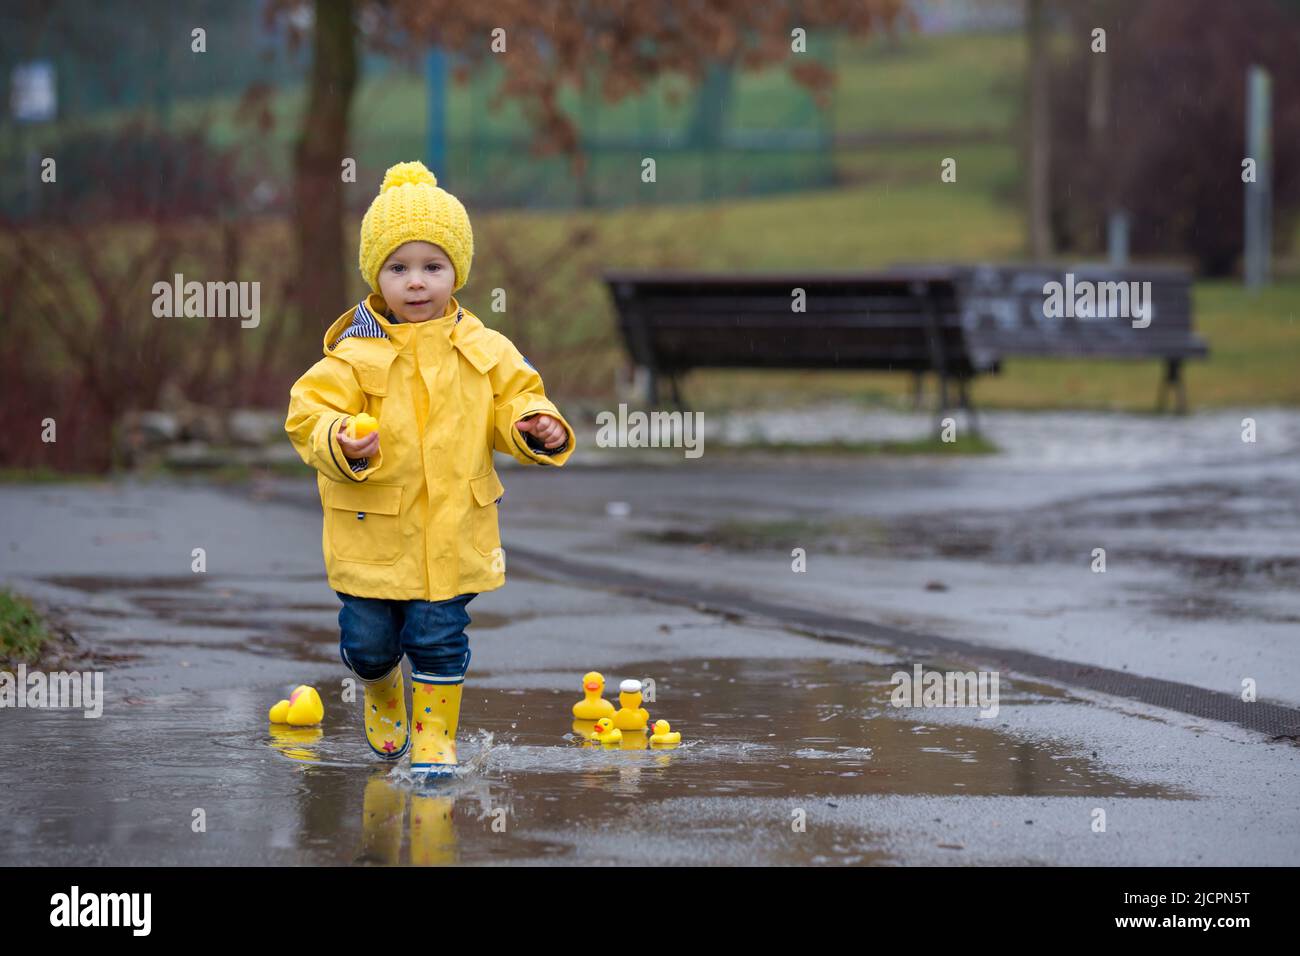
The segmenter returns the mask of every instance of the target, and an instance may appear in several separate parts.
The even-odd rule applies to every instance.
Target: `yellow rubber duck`
[[[622,742],[622,732],[614,726],[609,717],[599,719],[596,724],[590,739],[608,745],[616,745]]]
[[[619,698],[620,708],[613,716],[614,725],[621,730],[645,730],[649,719],[648,711],[640,706],[642,698],[642,686],[640,681],[633,679],[621,681]]]
[[[611,702],[603,698],[604,678],[602,674],[592,671],[583,676],[584,699],[574,704],[572,710],[574,717],[583,720],[599,720],[600,718],[613,716],[615,708]]]
[[[377,430],[379,426],[378,420],[363,411],[350,419],[347,428],[348,437],[354,440],[362,438]]]
[[[289,699],[280,701],[269,710],[268,717],[272,723],[287,724],[294,726],[311,726],[319,724],[323,719],[323,704],[317,691],[309,685],[299,685],[291,694]]]
[[[672,731],[668,721],[661,719],[655,722],[653,734],[650,738],[650,745],[655,746],[669,746],[679,744],[681,740],[681,733]]]

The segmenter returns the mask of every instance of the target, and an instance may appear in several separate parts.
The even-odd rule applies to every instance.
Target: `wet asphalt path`
[[[50,605],[106,676],[105,716],[94,721],[69,710],[0,710],[0,859],[4,863],[842,863],[1288,864],[1300,860],[1300,765],[1295,744],[1236,725],[1012,671],[1003,673],[997,717],[955,708],[896,709],[887,705],[894,670],[979,666],[935,647],[920,651],[887,639],[889,629],[1068,660],[1227,694],[1253,676],[1266,703],[1296,707],[1296,461],[1285,454],[1138,469],[1053,467],[982,460],[801,460],[710,455],[698,461],[544,471],[502,468],[509,584],[471,604],[475,658],[462,718],[464,778],[430,793],[367,758],[355,712],[340,700],[335,597],[322,580],[318,507],[311,478],[220,489],[182,482],[4,487],[0,579]],[[678,752],[582,748],[568,713],[582,671],[653,679],[652,717],[666,716],[688,741]],[[676,599],[687,585],[878,624],[875,640]],[[299,681],[321,687],[328,713],[321,729],[278,733],[265,722],[265,709]],[[580,580],[584,565],[660,581],[660,597]],[[1105,574],[1088,569],[1094,546],[1108,549]],[[791,572],[791,548],[806,548],[808,572]],[[191,572],[192,548],[205,548],[207,572]],[[560,573],[546,563],[549,552],[576,566]]]

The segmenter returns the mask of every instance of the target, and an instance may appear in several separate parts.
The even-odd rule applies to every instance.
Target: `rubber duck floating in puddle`
[[[623,737],[622,732],[614,726],[610,718],[606,717],[597,721],[589,740],[610,746],[621,744]]]
[[[649,718],[648,711],[640,706],[642,699],[642,683],[632,678],[621,682],[619,696],[620,708],[613,716],[614,727],[625,731],[646,729]]]
[[[681,733],[672,731],[668,721],[661,719],[655,722],[653,734],[650,738],[650,746],[655,747],[673,747],[681,743]]]
[[[592,671],[583,676],[584,699],[574,704],[572,709],[574,717],[580,720],[589,720],[594,721],[606,717],[613,717],[615,710],[613,704],[602,697],[605,683],[603,675],[598,672]]]

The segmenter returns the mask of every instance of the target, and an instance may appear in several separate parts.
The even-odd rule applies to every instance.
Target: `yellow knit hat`
[[[362,219],[359,248],[359,270],[374,292],[379,293],[378,274],[388,255],[405,242],[424,241],[441,246],[455,269],[455,291],[464,286],[468,278],[473,254],[473,237],[467,211],[456,197],[438,187],[436,177],[420,161],[400,163],[388,168],[377,197],[373,201]]]

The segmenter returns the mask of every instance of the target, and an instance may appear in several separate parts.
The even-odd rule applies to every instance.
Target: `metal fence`
[[[6,213],[39,216],[49,195],[38,188],[40,163],[47,155],[59,158],[60,181],[79,178],[85,189],[112,189],[114,183],[147,181],[161,204],[205,187],[192,176],[172,185],[173,168],[189,161],[164,155],[188,134],[214,151],[231,150],[257,188],[246,204],[254,211],[284,209],[291,193],[292,145],[303,119],[310,48],[290,49],[286,30],[266,23],[263,2],[101,0],[94,4],[56,2],[7,6],[0,13],[0,161],[7,173],[0,181],[0,206]],[[465,201],[483,207],[567,208],[684,202],[829,185],[833,179],[831,119],[781,67],[751,75],[713,64],[700,84],[690,87],[684,77],[663,77],[641,95],[613,104],[604,103],[594,76],[582,91],[566,91],[560,102],[578,126],[587,166],[579,176],[564,157],[531,155],[531,131],[515,102],[495,112],[488,106],[504,71],[497,63],[475,70],[466,85],[451,81],[455,58],[434,50],[399,60],[364,52],[353,113],[352,146],[358,166],[357,204],[368,201],[386,166],[420,157]],[[275,126],[257,132],[235,120],[235,108],[246,89],[265,84]],[[833,36],[811,33],[805,57],[833,67]],[[205,30],[206,53],[191,51],[193,29]],[[643,159],[655,159],[656,183],[643,182]],[[94,177],[76,166],[84,156],[96,157]]]

